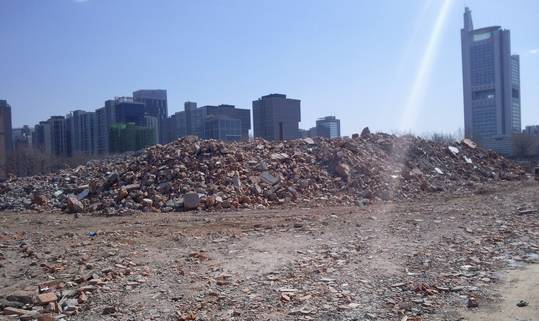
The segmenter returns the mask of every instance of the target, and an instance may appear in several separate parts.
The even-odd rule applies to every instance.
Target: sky
[[[460,35],[465,5],[471,8],[475,27],[498,25],[511,30],[512,51],[521,57],[522,125],[539,124],[539,1],[535,0],[293,0],[0,0],[0,99],[7,99],[11,106],[14,127],[36,124],[52,115],[64,115],[75,109],[92,111],[103,106],[105,100],[118,96],[129,96],[136,89],[168,89],[169,114],[183,110],[183,101],[196,101],[200,105],[233,104],[240,108],[250,108],[253,100],[270,93],[282,93],[302,101],[301,128],[311,128],[317,118],[333,114],[341,119],[342,135],[350,135],[368,125],[373,131],[422,133],[431,132],[453,133],[463,126],[462,81]]]

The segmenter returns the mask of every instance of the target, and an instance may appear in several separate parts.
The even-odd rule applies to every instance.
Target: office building
[[[182,111],[183,112],[178,112],[170,116],[167,120],[167,135],[168,141],[173,141],[178,138],[187,136],[187,124],[186,113]]]
[[[145,114],[148,116],[156,117],[158,123],[159,133],[157,141],[158,143],[162,144],[167,142],[167,131],[166,127],[168,115],[167,91],[160,89],[155,89],[153,90],[138,90],[133,93],[133,97],[134,101],[144,103],[145,107]]]
[[[194,135],[204,139],[216,139],[229,141],[246,140],[249,138],[249,130],[251,129],[250,110],[237,108],[233,105],[222,104],[217,106],[205,106],[197,108],[197,104],[193,102],[186,102],[184,105],[184,111],[176,113],[169,119],[169,132],[173,135],[172,139],[183,137],[189,135]]]
[[[135,101],[132,97],[117,97],[113,100],[107,100],[104,107],[97,109],[95,113],[95,146],[96,154],[100,155],[104,155],[111,152],[110,143],[110,134],[111,126],[118,124],[124,124],[131,123],[139,127],[145,127],[146,123],[145,103]]]
[[[497,26],[474,29],[471,12],[467,7],[464,14],[464,27],[461,31],[464,105],[465,137],[472,139],[479,143],[482,147],[492,149],[502,154],[508,155],[512,154],[512,147],[513,135],[521,132],[520,77],[519,56],[511,54],[511,48],[510,31]]]
[[[242,124],[241,120],[237,118],[233,118],[225,115],[219,114],[209,115],[206,120],[205,125],[205,139],[215,139],[225,141],[238,141],[242,139]]]
[[[96,151],[96,135],[95,131],[96,127],[96,113],[92,112],[88,112],[80,110],[77,110],[70,113],[66,118],[66,130],[67,132],[66,136],[68,141],[68,155],[93,155]]]
[[[7,174],[7,161],[9,153],[11,152],[13,147],[12,140],[12,128],[11,107],[6,100],[0,100],[0,179],[6,178]]]
[[[150,144],[155,145],[153,144],[158,144],[158,139],[160,132],[160,124],[162,124],[162,123],[157,117],[153,116],[146,115],[145,118],[145,127],[153,130],[154,135],[153,133],[154,141]]]
[[[526,126],[524,130],[523,129],[523,133],[529,136],[539,136],[539,125],[535,125],[531,126]]]
[[[247,140],[249,137],[249,131],[251,127],[250,110],[237,108],[234,105],[222,104],[217,106],[205,106],[200,108],[204,116],[213,124],[219,123],[221,125],[218,125],[220,134],[214,135],[216,127],[210,125],[206,122],[206,130],[204,136],[208,139],[223,139],[221,137],[229,137],[222,140]],[[227,135],[224,130],[226,126],[231,130]]]
[[[31,148],[32,146],[32,142],[33,130],[28,126],[26,125],[21,128],[13,128],[12,131],[12,142],[13,150],[15,150],[23,148]]]
[[[287,98],[285,94],[272,94],[264,96],[257,100],[253,101],[253,114],[254,138],[263,138],[267,140],[287,140],[299,138],[299,122],[301,121],[300,100]]]
[[[114,100],[107,100],[104,107],[100,108],[95,111],[95,153],[98,155],[104,155],[108,154],[110,149],[109,142],[110,127],[116,123],[116,119],[115,104]]]
[[[321,137],[333,139],[333,138],[337,138],[341,136],[340,129],[340,120],[333,116],[328,116],[321,118],[316,121],[316,136]]]
[[[199,132],[198,128],[200,128],[202,121],[202,119],[198,113],[197,115],[197,103],[195,102],[188,101],[184,103],[184,115],[178,115],[178,119],[185,118],[185,129],[179,129],[185,132],[184,136],[189,135],[193,135]],[[182,135],[177,137],[183,137]]]
[[[120,153],[139,150],[151,145],[155,142],[155,129],[135,125],[134,123],[117,123],[110,126],[110,153]]]
[[[44,149],[45,153],[56,156],[60,157],[64,157],[68,156],[68,145],[67,140],[66,121],[64,116],[51,116],[47,121],[43,123],[44,139]]]
[[[41,121],[40,123],[35,125],[34,128],[32,138],[32,144],[33,150],[39,151],[41,152],[45,152],[45,126],[46,122],[45,121]]]
[[[132,97],[118,97],[112,102],[108,103],[114,104],[115,114],[115,123],[132,123],[140,127],[144,127],[146,122],[145,118],[146,114],[146,106],[144,103],[135,101]]]

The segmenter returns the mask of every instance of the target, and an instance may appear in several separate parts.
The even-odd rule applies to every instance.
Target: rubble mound
[[[450,145],[428,141],[415,137],[365,133],[342,139],[302,139],[284,142],[270,142],[262,140],[228,143],[212,140],[200,140],[193,137],[183,138],[166,145],[156,145],[139,152],[119,156],[112,159],[89,162],[85,165],[48,175],[12,179],[0,185],[0,210],[30,211],[100,212],[107,215],[128,213],[134,211],[158,211],[167,212],[199,209],[218,210],[229,208],[254,208],[280,206],[366,205],[379,200],[398,200],[418,198],[428,192],[472,190],[475,185],[500,180],[519,180],[526,176],[525,171],[517,165],[491,151],[485,151],[468,140]]]

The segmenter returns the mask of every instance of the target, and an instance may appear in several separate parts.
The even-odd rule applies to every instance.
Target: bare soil
[[[238,212],[145,214],[122,217],[80,216],[53,214],[0,214],[0,305],[8,306],[7,296],[24,290],[35,291],[40,284],[56,288],[58,293],[91,284],[97,288],[86,291],[89,300],[77,304],[77,313],[65,319],[70,320],[417,320],[539,320],[539,268],[532,264],[539,262],[539,185],[532,181],[500,184],[468,194],[433,194],[415,202],[388,202],[365,207],[345,207],[266,210],[247,210]],[[478,308],[467,308],[470,297],[477,300]],[[527,307],[516,307],[520,299],[529,302]]]

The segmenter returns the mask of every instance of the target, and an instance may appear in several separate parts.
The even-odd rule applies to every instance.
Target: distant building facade
[[[223,104],[216,106],[209,106],[197,107],[197,103],[187,101],[184,105],[184,111],[178,112],[171,116],[169,123],[169,133],[171,133],[173,139],[190,135],[194,135],[204,139],[216,139],[228,141],[247,140],[249,137],[249,131],[251,127],[250,112],[248,109],[243,109],[237,108],[233,105],[227,105]]]
[[[68,156],[77,155],[91,155],[96,153],[96,112],[88,112],[80,110],[77,110],[70,113],[66,118],[66,126],[68,145]]]
[[[21,128],[13,128],[12,131],[12,142],[13,150],[16,150],[20,148],[31,148],[32,146],[33,129],[26,125]]]
[[[321,137],[333,139],[334,138],[339,138],[341,135],[340,124],[340,120],[333,116],[328,116],[321,118],[316,121],[316,136]]]
[[[0,179],[6,178],[7,174],[7,160],[9,153],[13,150],[12,133],[12,128],[11,107],[6,100],[0,100]]]
[[[95,115],[95,153],[98,155],[104,155],[108,154],[110,150],[109,141],[110,127],[116,123],[116,117],[115,104],[113,100],[109,100],[105,102],[105,106],[96,110]]]
[[[263,138],[267,140],[289,140],[299,138],[299,123],[301,120],[301,101],[296,99],[291,99],[282,94],[270,94],[252,102],[253,111],[254,138]]]
[[[32,146],[34,150],[42,152],[45,152],[45,127],[46,121],[42,121],[40,122],[34,126],[34,129],[32,137]]]
[[[464,15],[464,27],[461,31],[464,104],[465,137],[475,140],[482,146],[507,155],[512,154],[512,145],[513,135],[521,132],[520,68],[518,55],[511,55],[510,31],[497,26],[474,29],[470,10],[466,7]]]
[[[163,144],[167,142],[167,127],[168,110],[167,91],[162,89],[154,89],[152,90],[138,90],[133,92],[133,98],[135,101],[144,103],[145,107],[145,115],[155,117],[158,122],[159,133],[157,139],[157,143]]]
[[[64,157],[68,156],[68,145],[67,141],[66,120],[64,116],[51,116],[47,121],[43,123],[44,139],[44,149],[45,153],[56,156],[60,157]]]
[[[151,144],[153,145],[159,143],[158,140],[160,133],[160,124],[164,124],[157,117],[153,116],[146,115],[145,118],[145,125],[144,127],[151,129],[153,132],[153,137],[154,139]]]
[[[144,127],[146,123],[146,106],[144,103],[135,101],[132,97],[119,97],[114,100],[109,104],[114,104],[115,116],[115,123],[133,123],[138,126]]]
[[[107,100],[104,107],[97,109],[95,113],[95,153],[99,155],[105,155],[114,152],[110,145],[111,139],[110,134],[112,126],[118,124],[126,124],[130,123],[140,127],[146,127],[146,105],[142,102],[136,101],[131,97],[118,97],[113,100]]]
[[[534,125],[532,126],[526,126],[523,132],[525,134],[529,136],[539,136],[539,125]]]
[[[155,143],[155,129],[139,126],[133,123],[118,123],[110,126],[110,153],[121,153],[129,151],[134,151],[142,149]]]

